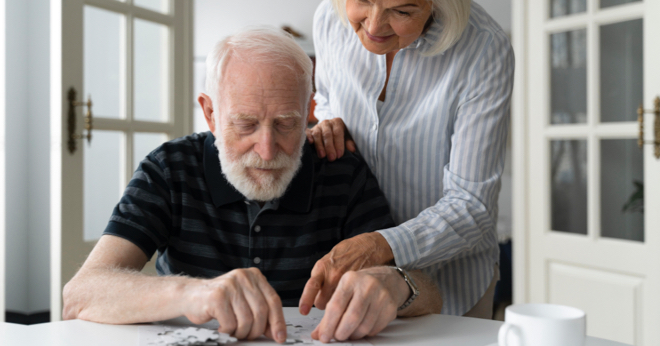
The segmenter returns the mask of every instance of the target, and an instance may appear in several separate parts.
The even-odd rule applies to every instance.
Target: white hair
[[[434,20],[442,22],[443,27],[442,34],[439,40],[433,44],[430,50],[423,54],[427,56],[431,56],[440,54],[448,49],[458,41],[467,25],[470,13],[471,4],[471,0],[425,0],[432,3],[433,8],[432,13]],[[348,25],[346,10],[346,0],[332,0],[334,9],[344,25]]]
[[[207,56],[206,63],[206,92],[212,99],[214,108],[218,107],[220,88],[227,63],[232,56],[251,63],[265,63],[283,68],[288,69],[299,78],[301,90],[305,107],[303,115],[307,115],[312,89],[312,63],[309,57],[295,41],[292,36],[282,30],[268,27],[252,27],[245,29],[218,42]]]

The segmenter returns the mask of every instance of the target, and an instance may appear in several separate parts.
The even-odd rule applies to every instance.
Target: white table
[[[486,346],[497,342],[497,334],[502,322],[471,318],[441,315],[431,315],[420,317],[395,320],[383,331],[377,336],[366,340],[375,345],[446,346]],[[120,345],[125,346],[138,345],[138,325],[107,325],[78,320],[39,324],[30,326],[24,326],[6,323],[0,325],[0,345],[12,346],[16,345],[27,346],[42,346],[46,345],[57,346],[112,346]],[[586,346],[623,346],[626,344],[595,338],[588,336]],[[273,341],[263,339],[250,342],[240,342],[235,344],[246,345],[277,345]],[[297,308],[285,308],[285,318],[300,317]],[[313,310],[312,315],[321,316],[322,312],[318,310]]]

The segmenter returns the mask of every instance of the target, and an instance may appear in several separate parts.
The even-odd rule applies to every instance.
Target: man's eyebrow
[[[229,117],[234,120],[256,120],[257,118],[256,116],[242,113],[237,113],[239,114],[229,114]]]
[[[277,119],[281,119],[298,118],[302,118],[301,114],[297,111],[292,111],[294,112],[291,112],[283,114],[276,116]]]

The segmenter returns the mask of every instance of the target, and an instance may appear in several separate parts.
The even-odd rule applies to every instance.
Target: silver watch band
[[[399,267],[392,267],[399,273],[408,285],[411,291],[411,296],[396,310],[398,311],[402,310],[408,307],[420,294],[419,290],[413,280],[408,274],[405,270]]]

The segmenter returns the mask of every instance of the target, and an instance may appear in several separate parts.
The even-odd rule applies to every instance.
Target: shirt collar
[[[204,153],[203,160],[205,180],[211,194],[213,202],[216,207],[235,202],[247,199],[230,184],[222,173],[214,136],[210,131],[208,135],[204,143]],[[280,206],[296,212],[308,212],[311,206],[314,176],[314,154],[310,144],[306,142],[303,152],[301,168],[292,180],[286,192],[280,199]]]

